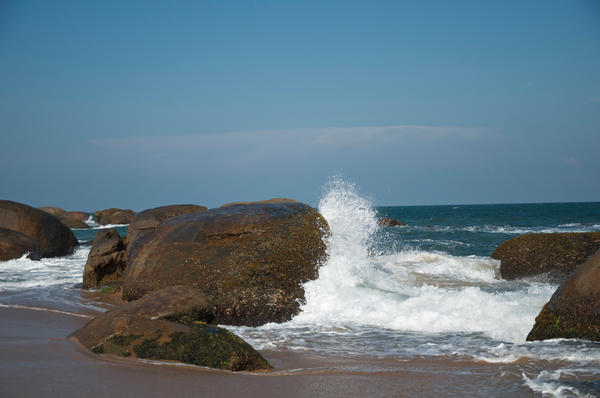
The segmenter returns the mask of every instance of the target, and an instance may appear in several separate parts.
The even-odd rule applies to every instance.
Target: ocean
[[[495,376],[481,387],[491,395],[506,396],[514,392],[533,396],[586,397],[600,396],[600,344],[581,340],[558,339],[541,342],[525,342],[537,314],[558,287],[540,277],[509,281],[502,280],[499,275],[499,262],[488,257],[500,243],[524,233],[575,232],[600,231],[600,203],[570,203],[375,207],[354,185],[341,180],[332,180],[324,190],[318,208],[330,225],[331,235],[326,239],[328,259],[320,268],[318,279],[304,284],[306,299],[301,304],[301,313],[288,322],[257,327],[227,327],[260,350],[301,352],[328,358],[350,358],[353,364],[364,363],[362,372],[376,372],[394,362],[425,360],[447,364],[468,362],[494,364],[497,368]],[[71,256],[34,261],[23,258],[0,263],[0,306],[36,308],[82,315],[105,310],[106,305],[93,300],[80,289],[83,269],[94,234],[101,228],[90,220],[94,228],[73,231],[82,243]],[[393,217],[407,224],[402,227],[379,227],[377,217]],[[127,226],[113,226],[122,234],[126,234]]]

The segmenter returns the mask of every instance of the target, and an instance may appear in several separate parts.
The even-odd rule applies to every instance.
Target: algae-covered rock
[[[136,214],[131,221],[128,228],[127,235],[129,242],[134,242],[139,238],[153,231],[164,221],[170,218],[185,214],[207,211],[207,207],[190,204],[182,204],[180,205],[173,205],[163,206],[142,211]]]
[[[325,245],[322,238],[328,227],[326,222],[316,210],[305,204],[287,201],[276,203],[237,204],[204,212],[186,214],[166,220],[151,233],[130,243],[127,269],[123,289],[123,297],[128,300],[137,298],[150,291],[171,285],[184,284],[197,287],[206,293],[215,306],[217,322],[221,324],[246,325],[255,326],[270,322],[282,322],[288,320],[299,311],[299,301],[305,297],[302,284],[318,277],[318,267],[325,258]]]
[[[542,340],[554,338],[577,338],[600,341],[600,250],[578,267],[568,280],[561,285],[541,311],[532,330],[526,340]]]
[[[52,215],[24,204],[19,203],[6,200],[0,200],[0,228],[4,228],[16,231],[28,236],[39,243],[40,255],[43,257],[52,257],[63,256],[72,253],[78,242],[71,230],[62,223],[59,219]]]
[[[3,228],[0,228],[0,261],[4,261],[21,258],[24,254],[29,253],[28,258],[35,260],[39,260],[41,257],[39,245],[37,241],[26,235],[19,232]]]
[[[567,233],[533,234],[522,235],[507,241],[498,246],[490,256],[501,261],[500,272],[502,278],[509,280],[540,275],[544,274],[548,280],[560,282],[566,280],[572,271],[588,257],[600,248],[600,232],[591,232],[587,233]]]
[[[142,298],[101,314],[70,335],[78,340],[86,347],[96,353],[100,353],[160,360],[173,360],[196,365],[236,371],[245,370],[267,369],[271,367],[266,360],[249,345],[229,331],[209,324],[214,318],[213,309],[203,292],[187,286],[172,286],[151,293]]]
[[[84,268],[83,277],[83,288],[94,288],[110,282],[120,281],[126,266],[126,253],[127,239],[120,237],[118,233],[112,228],[99,230],[94,239]]]

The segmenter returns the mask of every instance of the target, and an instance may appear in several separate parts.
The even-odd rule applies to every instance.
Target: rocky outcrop
[[[405,226],[406,224],[399,220],[398,220],[391,218],[386,217],[384,218],[379,218],[377,221],[380,226],[392,227],[395,226]]]
[[[104,229],[99,231],[94,238],[84,269],[83,276],[83,288],[95,288],[109,284],[113,285],[121,280],[126,266],[126,254],[127,238],[121,238],[117,232],[113,229]]]
[[[89,213],[85,212],[77,211],[66,211],[60,208],[56,207],[51,207],[47,206],[38,208],[38,209],[55,216],[64,224],[70,228],[77,228],[81,229],[90,227],[85,222],[89,217]]]
[[[40,254],[43,257],[55,257],[70,254],[78,243],[72,231],[61,222],[55,216],[24,204],[5,200],[0,200],[0,228],[4,228],[20,232],[39,242]]]
[[[207,207],[189,204],[183,204],[181,205],[175,205],[163,206],[151,209],[145,210],[136,214],[129,225],[127,235],[129,242],[135,242],[140,237],[153,231],[164,221],[170,218],[185,214],[200,212],[206,211]]]
[[[112,208],[94,212],[94,221],[101,225],[107,225],[112,224],[116,225],[129,224],[133,218],[135,214],[132,210],[126,209]]]
[[[577,338],[600,341],[600,250],[578,267],[568,280],[561,285],[541,311],[536,319],[534,327],[527,337],[527,341],[557,338]]]
[[[267,200],[257,201],[243,202],[245,201],[239,202],[233,202],[222,205],[221,208],[238,205],[259,204],[273,204],[290,202],[295,203],[300,203],[292,199],[284,198],[273,198]]]
[[[309,206],[298,202],[282,202],[271,204],[259,203],[238,205],[181,215],[167,220],[152,232],[130,243],[128,263],[123,289],[123,297],[128,300],[138,298],[147,292],[171,285],[184,284],[197,287],[205,293],[215,305],[216,321],[220,324],[247,325],[255,326],[270,322],[282,322],[288,320],[299,311],[299,301],[304,298],[303,283],[318,277],[318,267],[325,258],[325,245],[322,238],[328,229],[327,223],[317,211]]]
[[[41,257],[39,243],[30,237],[19,232],[3,228],[0,228],[0,261],[5,261],[13,259],[21,258],[24,254],[29,253],[27,257],[33,260],[39,260]]]
[[[89,322],[70,336],[76,338],[86,347],[96,353],[111,354],[159,360],[173,360],[196,365],[236,371],[245,370],[267,369],[271,367],[266,360],[248,344],[227,330],[208,324],[214,319],[214,313],[212,307],[204,294],[198,290],[187,286],[172,286],[151,293],[141,299],[106,312]]]
[[[501,261],[500,272],[502,278],[509,280],[520,278],[542,275],[549,281],[561,282],[567,279],[571,272],[588,257],[600,248],[600,232],[591,232],[587,233],[567,233],[533,234],[522,235],[507,241],[498,246],[490,257]]]

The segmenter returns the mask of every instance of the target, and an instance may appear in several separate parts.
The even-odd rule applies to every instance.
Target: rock
[[[541,311],[536,320],[533,328],[527,337],[528,341],[558,338],[576,338],[600,341],[600,250],[577,268],[573,274],[561,285]]]
[[[502,278],[509,280],[545,274],[548,281],[561,282],[567,279],[571,272],[589,256],[600,248],[600,232],[589,232],[587,233],[562,233],[540,234],[525,234],[509,240],[498,246],[490,257],[501,261],[500,270]]]
[[[304,299],[302,284],[318,277],[318,267],[325,258],[325,245],[321,237],[328,231],[327,223],[317,211],[309,206],[298,202],[282,202],[274,204],[255,203],[186,214],[166,220],[154,231],[130,243],[128,263],[123,289],[123,297],[128,300],[135,299],[150,291],[171,285],[184,284],[201,288],[215,305],[216,319],[219,324],[244,325],[256,326],[269,322],[285,322],[299,312],[299,301]]]
[[[58,216],[65,213],[67,212],[64,209],[56,207],[48,206],[44,206],[46,207],[39,207],[38,209],[55,216]]]
[[[77,339],[86,347],[94,352],[159,360],[173,360],[196,365],[236,371],[245,370],[267,369],[271,367],[266,360],[248,344],[227,330],[206,324],[213,320],[214,314],[212,307],[204,294],[199,290],[186,286],[173,286],[153,292],[142,298],[106,312],[100,315],[69,336]]]
[[[399,220],[393,219],[394,218],[389,218],[385,217],[387,218],[379,218],[377,222],[378,222],[378,225],[383,226],[389,227],[398,226],[405,226],[406,224]]]
[[[94,239],[84,268],[83,277],[83,288],[97,288],[106,283],[120,281],[124,272],[126,265],[126,249],[127,243],[126,238],[121,238],[113,228],[99,230]]]
[[[129,242],[135,242],[137,238],[154,231],[162,222],[170,218],[184,214],[206,211],[207,208],[202,206],[187,204],[180,205],[172,205],[159,207],[145,210],[136,214],[129,225],[127,235]]]
[[[41,257],[55,257],[70,254],[78,243],[72,231],[61,222],[55,216],[24,204],[5,200],[0,200],[0,227],[20,232],[39,242],[40,252]]]
[[[124,209],[112,208],[94,212],[94,218],[95,222],[101,225],[116,224],[129,224],[135,214],[132,210]]]
[[[30,237],[19,232],[3,228],[0,228],[0,261],[4,261],[21,258],[25,253],[29,253],[27,257],[33,260],[38,260],[41,258],[39,244],[38,242]]]
[[[60,208],[47,206],[38,208],[38,209],[55,216],[64,224],[70,228],[90,228],[84,221],[88,220],[89,216],[89,213],[78,211],[70,211],[68,212]]]
[[[233,202],[222,205],[221,208],[225,208],[226,207],[239,205],[258,204],[273,204],[289,202],[296,203],[300,203],[292,199],[284,198],[273,198],[271,199],[266,200],[251,202]]]

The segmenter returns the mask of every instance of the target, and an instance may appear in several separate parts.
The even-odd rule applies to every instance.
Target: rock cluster
[[[101,225],[118,225],[129,224],[132,220],[135,214],[132,210],[128,209],[108,208],[110,209],[101,210],[94,212],[94,221]]]
[[[64,224],[70,228],[78,228],[82,229],[85,228],[89,228],[89,225],[85,223],[89,218],[90,214],[86,212],[78,211],[66,211],[60,208],[56,207],[40,207],[38,209],[48,213],[56,217]]]

